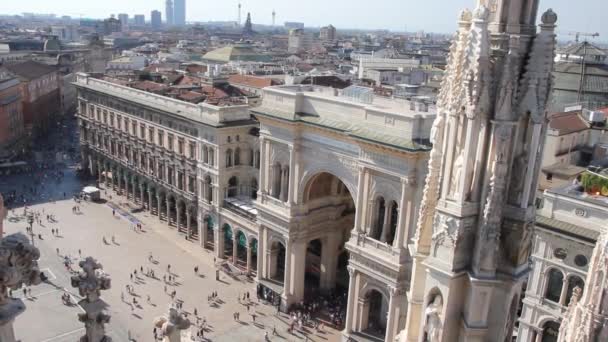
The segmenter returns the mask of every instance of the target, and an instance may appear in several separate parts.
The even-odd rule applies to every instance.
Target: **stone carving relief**
[[[39,271],[37,261],[40,257],[40,253],[38,249],[30,244],[27,237],[21,233],[8,236],[1,240],[0,245],[0,341],[14,342],[15,338],[13,330],[12,323],[17,316],[24,312],[25,306],[21,299],[10,298],[7,293],[8,289],[17,290],[24,286],[37,285],[41,283],[41,272]]]
[[[110,321],[110,316],[106,310],[107,305],[100,297],[100,291],[110,289],[111,285],[111,279],[102,270],[102,265],[92,257],[88,257],[84,260],[79,262],[79,266],[83,269],[80,273],[71,277],[71,283],[72,287],[78,288],[80,296],[85,297],[77,303],[86,312],[78,314],[78,319],[85,324],[85,335],[80,338],[80,342],[112,342],[111,338],[105,335],[105,324]]]
[[[443,304],[443,300],[441,294],[436,294],[431,301],[425,310],[425,318],[424,333],[423,342],[440,342],[442,338],[443,324],[442,318]]]
[[[187,317],[182,312],[175,308],[175,306],[171,306],[166,316],[157,317],[154,321],[154,326],[160,329],[161,336],[163,337],[163,342],[178,342],[182,341],[182,331],[186,331],[190,327],[191,323]]]

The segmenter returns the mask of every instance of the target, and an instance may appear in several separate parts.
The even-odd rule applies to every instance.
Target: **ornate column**
[[[207,241],[208,224],[207,220],[205,220],[203,215],[200,212],[197,216],[201,218],[198,221],[199,241],[201,246],[204,248],[206,247]]]
[[[560,296],[559,303],[560,305],[564,306],[567,295],[568,285],[568,278],[566,277],[563,278],[563,283]]]
[[[247,261],[246,270],[247,274],[250,274],[251,272],[252,254],[252,247],[248,244],[246,249],[247,253]]]
[[[156,194],[157,202],[157,210],[156,214],[157,214],[159,221],[161,221],[161,215],[162,217],[161,210],[161,198],[160,193],[157,192]]]
[[[412,222],[413,206],[412,200],[414,193],[414,189],[410,186],[414,184],[414,177],[401,178],[401,197],[400,201],[396,235],[394,240],[393,247],[400,248],[407,246],[407,240],[409,240],[409,235],[410,227],[408,223]]]
[[[0,341],[12,342],[16,342],[13,327],[13,323],[16,317],[25,311],[25,305],[21,299],[10,298],[7,293],[8,289],[17,290],[24,286],[38,285],[41,281],[41,272],[39,271],[37,261],[40,256],[39,250],[28,242],[28,237],[21,233],[17,233],[6,237],[0,240]],[[0,221],[4,218],[0,215]]]
[[[214,229],[214,238],[215,242],[214,244],[215,254],[217,258],[224,258],[224,243],[219,224],[218,225],[217,229]]]
[[[352,331],[352,325],[354,317],[353,316],[354,308],[356,300],[355,295],[356,293],[355,288],[356,284],[355,282],[357,274],[356,270],[353,267],[349,266],[347,268],[349,275],[349,283],[347,303],[347,309],[345,323],[345,328],[342,334],[348,337]]]
[[[131,180],[131,188],[132,192],[131,197],[133,202],[136,203],[137,203],[136,194],[136,190],[137,186],[136,182],[135,177],[132,177]]]
[[[390,298],[389,299],[387,317],[385,337],[385,341],[393,341],[395,333],[395,328],[399,323],[394,321],[399,319],[399,315],[395,313],[396,309],[395,307],[396,305],[396,299],[395,299],[397,291],[394,287],[389,287]]]
[[[238,256],[237,253],[238,247],[238,243],[237,238],[236,231],[233,230],[232,241],[233,248],[232,249],[232,263],[235,265],[237,265]]]
[[[179,200],[176,199],[176,228],[179,232],[181,225],[181,212],[182,206]]]
[[[363,166],[358,166],[358,185],[357,192],[356,203],[355,224],[354,222],[355,231],[360,233],[365,231],[364,224],[362,224],[364,200],[364,195],[365,191],[364,189],[365,167]]]
[[[170,218],[170,200],[168,194],[166,197],[166,215],[167,225],[170,226],[171,219]]]
[[[385,201],[385,209],[384,218],[383,222],[381,235],[380,240],[382,242],[386,242],[387,240],[388,233],[390,229],[390,223],[389,225],[391,213],[391,202],[387,201]]]
[[[186,212],[186,223],[187,235],[189,238],[192,234],[193,235],[191,231],[191,214],[189,209],[187,207]]]
[[[289,168],[285,167],[284,166],[281,170],[282,175],[281,177],[281,181],[280,190],[281,188],[280,195],[280,199],[283,203],[288,201],[288,197],[290,172]]]
[[[182,331],[189,330],[191,323],[188,319],[183,313],[173,306],[172,305],[169,309],[168,313],[164,316],[159,317],[154,320],[154,326],[160,329],[160,333],[163,338],[163,342],[182,342]]]
[[[182,206],[179,200],[175,200],[175,229],[176,227],[178,232],[181,227],[182,225]]]
[[[287,186],[287,201],[289,204],[297,202],[296,201],[294,192],[295,188],[295,183],[296,155],[295,146],[291,145],[289,147],[290,160],[289,163],[289,168],[287,174],[287,178],[286,182]]]
[[[148,209],[151,215],[152,213],[153,215],[153,211],[152,192],[150,186],[147,187],[148,199]]]
[[[284,281],[283,299],[286,305],[289,306],[289,301],[291,297],[292,292],[291,291],[291,276],[292,272],[291,259],[292,241],[286,239],[285,254]],[[272,258],[271,256],[270,267],[272,273],[274,266],[274,274],[276,274],[276,262],[271,259],[276,259],[276,257]],[[273,273],[268,274],[272,277]]]
[[[80,341],[87,342],[111,342],[111,338],[105,335],[105,324],[109,322],[110,316],[105,309],[107,305],[104,301],[100,299],[100,290],[108,290],[111,286],[111,280],[109,276],[102,271],[102,265],[92,257],[88,257],[84,260],[79,262],[82,271],[77,275],[71,277],[71,283],[72,287],[78,288],[80,296],[85,297],[77,303],[86,312],[78,314],[79,321],[85,323],[85,335],[81,337]]]

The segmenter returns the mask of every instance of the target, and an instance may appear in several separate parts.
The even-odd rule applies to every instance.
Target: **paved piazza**
[[[70,286],[69,273],[63,265],[63,256],[68,255],[77,264],[80,248],[83,257],[92,256],[98,259],[112,279],[112,289],[102,292],[102,297],[108,304],[112,317],[107,329],[114,341],[128,341],[129,333],[135,341],[153,341],[153,319],[165,313],[172,300],[164,291],[163,276],[169,263],[177,278],[175,286],[167,285],[167,291],[177,291],[176,299],[185,301],[183,307],[195,324],[192,313],[196,307],[199,316],[207,318],[208,328],[204,338],[214,341],[263,341],[265,330],[273,341],[293,341],[306,340],[302,334],[291,335],[286,332],[288,319],[286,315],[276,316],[276,310],[271,306],[256,302],[255,295],[255,281],[251,279],[235,279],[221,272],[221,280],[216,282],[212,251],[203,251],[198,243],[187,241],[173,229],[145,212],[132,216],[123,211],[113,216],[109,203],[123,203],[126,199],[108,191],[107,203],[80,203],[81,214],[72,214],[72,207],[77,204],[71,199],[63,200],[63,191],[69,196],[83,187],[76,177],[73,169],[68,169],[62,183],[43,181],[45,197],[29,208],[41,213],[42,225],[34,224],[34,234],[42,234],[42,240],[36,238],[35,243],[41,252],[40,267],[49,277],[52,284],[45,284],[32,288],[32,299],[26,299],[27,310],[15,322],[16,337],[23,342],[54,342],[73,341],[84,333],[83,324],[78,322],[77,315],[81,310],[78,306],[65,306],[60,299],[65,288],[76,302],[79,298],[77,290]],[[6,233],[24,232],[28,222],[22,217],[23,206],[10,212],[5,224]],[[13,189],[20,191],[23,184],[31,185],[32,176],[3,177],[0,186],[1,191]],[[339,332],[324,327],[323,332],[308,331],[310,341],[339,341]],[[127,301],[133,300],[125,291],[126,284],[134,285],[139,306],[132,311],[131,304],[121,301],[121,292]],[[257,315],[255,323],[244,305],[237,302],[237,296],[250,291],[253,304],[249,312]],[[220,299],[216,304],[208,304],[207,297],[212,291],[217,291]],[[140,267],[154,269],[156,279],[141,275]],[[134,232],[133,221],[140,220],[144,226],[144,232]],[[59,222],[46,223],[46,214],[53,214]],[[134,282],[130,282],[130,273],[137,269],[139,278]],[[59,227],[60,237],[53,237],[50,230]],[[241,322],[235,322],[231,315],[238,310]],[[146,260],[151,251],[158,265]],[[272,336],[273,326],[277,329],[279,336]],[[194,272],[194,266],[199,266],[199,277]],[[12,295],[22,297],[24,293],[17,291]],[[104,235],[110,244],[105,245],[102,240]],[[112,235],[116,240],[115,244],[110,243]],[[148,294],[152,301],[147,303]]]

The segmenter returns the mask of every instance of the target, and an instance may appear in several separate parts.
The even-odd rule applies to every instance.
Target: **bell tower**
[[[463,10],[459,17],[459,28],[451,48],[450,55],[437,105],[438,113],[431,132],[432,148],[413,250],[414,264],[408,297],[408,311],[405,335],[407,341],[510,341],[523,282],[527,276],[533,224],[535,217],[534,201],[546,127],[545,108],[550,92],[555,43],[554,27],[558,17],[550,9],[543,15],[538,33],[535,26],[538,0],[479,0],[474,12]]]

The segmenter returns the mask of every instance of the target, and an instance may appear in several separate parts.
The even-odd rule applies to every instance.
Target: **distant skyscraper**
[[[273,28],[275,26],[275,22],[276,14],[275,10],[273,8],[272,17],[272,24]]]
[[[141,14],[136,14],[138,15],[134,15],[134,24],[137,26],[144,26],[145,24],[145,15]]]
[[[177,26],[184,26],[185,24],[186,12],[186,5],[185,0],[175,0],[174,3],[174,24]]]
[[[167,0],[166,3],[165,13],[166,23],[167,25],[172,26],[174,23],[174,14],[173,1],[171,0]]]
[[[153,10],[151,13],[151,25],[153,29],[157,30],[161,28],[162,22],[161,16],[161,12],[157,10]]]
[[[122,27],[123,31],[124,30],[128,27],[129,22],[129,15],[124,13],[120,13],[119,15],[118,13],[118,19],[120,20]]]
[[[327,25],[329,26],[322,27],[320,30],[320,39],[323,41],[334,41],[336,37],[336,30],[334,26],[332,25]]]

